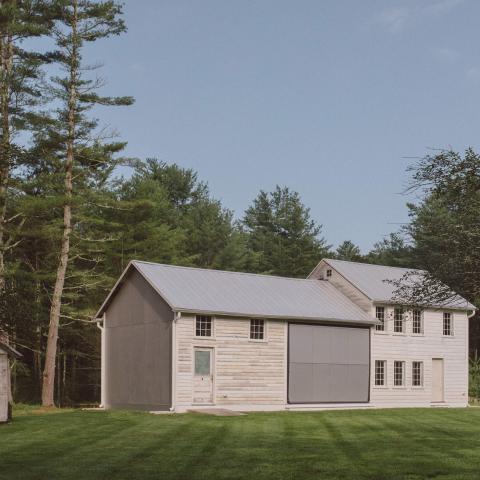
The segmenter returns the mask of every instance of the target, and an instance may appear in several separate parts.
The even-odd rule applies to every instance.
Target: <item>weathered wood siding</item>
[[[283,321],[266,320],[266,342],[249,340],[250,319],[221,317],[213,319],[213,338],[195,337],[195,315],[183,315],[176,323],[176,406],[180,408],[193,405],[193,384],[194,368],[193,357],[194,347],[212,347],[214,351],[214,377],[213,396],[215,404],[227,406],[238,405],[282,405],[286,403],[287,324]]]
[[[342,293],[364,311],[370,313],[372,304],[370,299],[356,288],[356,287],[335,270],[324,262],[321,262],[312,274],[310,278],[322,279],[330,282]],[[332,276],[327,278],[326,271],[330,269],[332,272]]]
[[[465,312],[452,312],[454,335],[450,337],[443,336],[443,311],[435,310],[428,310],[424,312],[424,335],[413,335],[411,314],[406,317],[406,334],[393,333],[393,307],[386,307],[385,332],[377,332],[373,329],[371,339],[371,403],[377,406],[392,407],[430,406],[432,395],[432,358],[444,358],[444,386],[445,404],[452,406],[467,406],[468,399],[468,320]],[[374,386],[375,370],[375,360],[387,360],[387,387],[378,387]],[[405,361],[406,383],[405,387],[393,387],[393,364],[394,360]],[[423,387],[412,387],[412,361],[423,361],[424,377]],[[372,305],[372,316],[375,309]]]
[[[5,422],[8,418],[8,391],[7,387],[8,383],[8,358],[6,354],[0,349],[0,422]]]

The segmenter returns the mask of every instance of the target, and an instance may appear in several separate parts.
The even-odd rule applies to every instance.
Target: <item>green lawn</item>
[[[238,417],[215,417],[197,414],[159,415],[125,411],[97,412],[66,410],[53,413],[38,413],[31,407],[17,412],[13,423],[0,426],[0,479],[23,479],[86,479],[90,480],[197,479],[296,479],[480,479],[480,408],[460,409],[421,409],[356,411],[259,413]]]

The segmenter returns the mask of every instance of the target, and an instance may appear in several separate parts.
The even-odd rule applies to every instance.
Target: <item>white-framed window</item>
[[[419,309],[414,309],[412,313],[412,333],[415,334],[422,334],[424,333],[423,328],[423,312]]]
[[[326,277],[328,278],[332,277],[332,271],[331,269],[327,269],[326,272]]]
[[[423,385],[423,362],[417,361],[413,361],[412,364],[412,386],[415,387],[422,387]]]
[[[251,319],[250,322],[250,339],[253,340],[257,340],[261,341],[265,340],[266,336],[266,329],[265,320],[259,319]]]
[[[384,360],[375,360],[375,386],[385,386],[386,384],[386,361]]]
[[[394,386],[399,387],[400,387],[405,385],[405,362],[403,361],[394,361]]]
[[[453,323],[452,314],[449,312],[444,312],[443,315],[443,336],[453,336]]]
[[[381,306],[377,306],[376,309],[376,319],[381,323],[376,325],[375,328],[376,331],[385,331],[385,307]]]
[[[395,308],[394,309],[394,332],[397,333],[404,333],[405,331],[404,312],[403,308],[399,307]]]
[[[212,317],[203,315],[196,315],[195,330],[195,336],[200,337],[212,337],[213,328],[212,325]]]

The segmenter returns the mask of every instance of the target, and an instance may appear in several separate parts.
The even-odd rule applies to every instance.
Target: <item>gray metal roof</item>
[[[385,266],[347,261],[328,259],[322,259],[344,277],[374,302],[390,302],[397,286],[387,281],[399,281],[406,272],[418,272],[419,279],[424,272],[421,270]],[[452,298],[440,305],[431,305],[435,307],[439,307],[461,309],[475,309],[476,307],[460,296],[456,295],[452,291]],[[415,282],[415,274],[410,280]]]
[[[297,279],[272,276],[166,265],[137,261],[130,262],[163,298],[174,311],[217,314],[222,315],[311,320],[324,320],[373,324],[377,321],[369,316],[327,281],[308,279]],[[101,316],[115,287],[96,315]]]

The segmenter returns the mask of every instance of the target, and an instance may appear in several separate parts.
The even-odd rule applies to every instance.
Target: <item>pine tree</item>
[[[248,235],[248,245],[249,249],[259,255],[258,260],[258,272],[263,273],[274,274],[295,277],[305,277],[313,268],[323,256],[327,256],[329,247],[321,236],[321,226],[311,219],[310,211],[301,201],[299,194],[278,186],[272,193],[261,191],[254,201],[252,206],[248,208],[242,221],[243,227]]]
[[[351,240],[346,240],[336,248],[336,258],[341,260],[352,261],[361,261],[363,258],[361,254],[360,248],[353,243]]]
[[[82,237],[83,218],[76,218],[74,223],[71,216],[76,214],[75,207],[89,199],[81,196],[88,190],[81,189],[106,180],[114,165],[113,156],[125,146],[122,142],[105,143],[102,138],[95,138],[97,120],[88,117],[87,112],[95,105],[128,105],[132,103],[131,97],[109,97],[101,96],[96,92],[102,85],[101,80],[91,80],[84,75],[92,69],[83,63],[82,53],[85,43],[94,41],[124,32],[126,27],[121,17],[122,11],[121,6],[114,1],[98,2],[86,0],[62,0],[57,3],[59,20],[52,32],[57,45],[56,60],[65,74],[61,77],[54,78],[51,93],[62,105],[48,124],[37,136],[39,150],[48,151],[53,163],[59,165],[64,174],[62,193],[63,205],[62,212],[63,222],[55,281],[50,308],[49,329],[43,374],[42,403],[45,407],[54,405],[54,388],[58,333],[66,275],[71,253],[71,243],[73,228],[78,227],[78,239],[95,240]],[[85,259],[86,263],[90,263],[90,259]]]
[[[0,149],[0,297],[5,294],[6,267],[5,258],[15,245],[14,236],[21,217],[21,213],[10,214],[10,195],[14,190],[12,179],[14,170],[22,166],[24,151],[16,136],[28,126],[27,118],[33,115],[33,109],[40,99],[41,94],[38,88],[38,82],[40,75],[40,68],[50,57],[22,47],[22,42],[48,33],[52,25],[53,13],[51,2],[39,0],[0,0],[0,108],[1,126]],[[5,323],[5,312],[0,312],[0,316]]]

